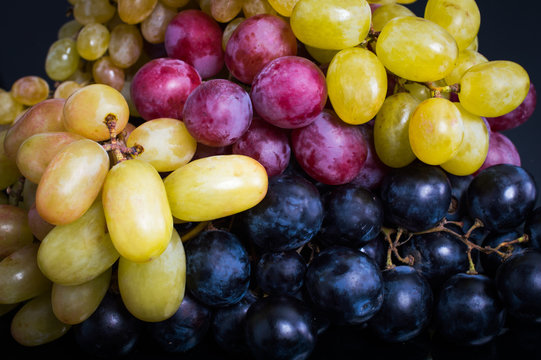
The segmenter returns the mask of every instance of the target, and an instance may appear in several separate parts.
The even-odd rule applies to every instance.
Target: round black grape
[[[312,304],[320,311],[327,315],[334,323],[358,324],[366,321],[370,318],[380,309],[383,302],[383,283],[381,273],[376,264],[369,256],[359,250],[336,245],[323,250],[317,254],[308,267],[305,279],[305,286]]]
[[[285,252],[274,252],[264,253],[260,258],[255,269],[256,280],[257,284],[264,293],[271,295],[289,294],[292,295],[301,289],[303,283],[307,265],[303,257],[295,251],[289,251]]]
[[[448,343],[463,345],[481,345],[489,342],[502,332],[506,317],[506,311],[497,293],[493,280],[484,275],[473,275],[461,273],[453,276],[444,283],[437,299],[434,314],[434,327],[437,337]]]
[[[313,314],[309,307],[299,299],[286,295],[271,295],[257,300],[248,310],[245,320],[245,332],[246,342],[254,358],[269,360],[287,360],[292,359],[299,360],[308,359],[316,344],[317,333],[313,320]]]
[[[248,289],[250,282],[250,263],[248,253],[239,239],[232,233],[222,230],[207,230],[186,242],[185,249],[187,265],[186,270],[186,287],[194,297],[206,305],[211,307],[228,306],[240,301]]]
[[[474,219],[479,219],[487,229],[500,232],[512,230],[522,224],[534,206],[537,198],[537,191],[535,182],[530,173],[521,167],[508,164],[498,164],[482,170],[472,181],[467,191],[468,208],[470,216]]]
[[[381,232],[376,238],[370,241],[366,244],[359,248],[359,250],[366,254],[375,261],[379,269],[383,269],[386,265],[387,255],[387,251],[388,247],[385,240],[384,236]]]
[[[504,261],[503,257],[494,252],[490,253],[486,253],[480,252],[480,259],[484,274],[490,277],[494,277],[498,268]],[[502,243],[514,240],[520,237],[520,233],[515,230],[502,233],[490,233],[484,240],[482,244],[483,247],[487,246],[493,248],[495,248]],[[500,251],[505,252],[510,249],[513,254],[523,251],[525,247],[524,243],[520,243],[507,246],[500,247]]]
[[[423,231],[433,227],[445,217],[451,202],[451,185],[443,170],[438,167],[427,165],[419,162],[415,162],[405,167],[394,169],[384,177],[381,187],[381,199],[384,208],[385,222],[391,226],[398,226],[413,232]]]
[[[541,250],[541,207],[537,207],[529,213],[526,219],[524,227],[524,232],[529,236],[528,247],[539,249]]]

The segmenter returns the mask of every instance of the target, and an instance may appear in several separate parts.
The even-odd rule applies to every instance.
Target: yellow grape
[[[108,51],[112,61],[117,66],[121,68],[127,68],[135,64],[141,55],[143,47],[143,39],[140,30],[137,26],[121,23],[114,27],[111,34]]]
[[[211,6],[211,1],[213,0],[197,0],[198,3],[201,10],[210,16],[212,16],[210,8]],[[245,0],[247,1],[249,0]]]
[[[136,144],[143,146],[144,150],[142,154],[138,156],[138,159],[143,160],[149,163],[159,172],[168,172],[173,171],[189,162],[195,154],[197,142],[189,132],[183,122],[176,119],[166,118],[160,118],[144,122],[132,131],[126,143],[130,148]]]
[[[34,239],[28,223],[28,214],[25,210],[13,205],[3,204],[0,207],[0,260],[17,250],[32,243]]]
[[[171,238],[173,223],[171,212],[163,182],[158,172],[147,162],[136,159],[119,162],[109,171],[103,187],[102,198],[108,229],[115,247],[122,257],[134,262],[146,262],[160,255],[166,248]]]
[[[456,64],[454,68],[450,74],[444,79],[448,85],[452,85],[459,82],[463,74],[471,67],[478,64],[488,62],[488,59],[481,54],[476,51],[467,49],[459,52],[459,55],[457,59]]]
[[[478,37],[476,36],[475,38],[466,49],[476,51],[478,51],[479,45]]]
[[[98,59],[104,55],[108,48],[110,37],[109,29],[102,24],[96,23],[92,23],[84,26],[78,34],[76,42],[77,51],[83,59],[91,61]]]
[[[464,176],[473,174],[482,166],[487,156],[489,143],[489,132],[483,118],[468,112],[458,103],[455,104],[460,111],[464,125],[464,139],[456,154],[448,161],[440,165],[443,169],[452,174],[459,176]]]
[[[475,0],[428,0],[425,9],[424,18],[430,20],[446,29],[455,39],[460,50],[467,48],[477,35],[480,25],[480,12]]]
[[[293,31],[297,38],[302,42],[307,45],[323,49],[334,49],[338,50],[358,45],[365,39],[368,34],[371,23],[371,12],[370,7],[365,0],[299,0],[293,9],[290,19],[290,23]]]
[[[22,175],[28,180],[36,184],[38,184],[47,167],[56,154],[67,145],[75,141],[85,139],[81,135],[67,132],[49,132],[47,133],[41,133],[33,135],[27,139],[21,144],[17,153],[16,160],[17,165]]]
[[[276,12],[268,2],[268,0],[244,0],[242,8],[243,12],[245,18],[261,14],[267,14],[276,15]]]
[[[117,8],[118,14],[120,18],[124,23],[133,25],[141,23],[144,20],[151,14],[157,4],[158,0],[117,0]]]
[[[0,262],[0,303],[5,304],[11,304],[25,301],[41,294],[49,290],[52,286],[51,282],[40,270],[37,263],[37,255],[39,244],[33,243],[21,248],[13,252]]]
[[[165,178],[164,183],[172,213],[175,218],[186,221],[207,221],[235,214],[253,207],[263,199],[267,191],[268,179],[265,168],[257,161],[247,156],[241,155],[218,155],[195,160],[176,170]]]
[[[8,158],[5,154],[4,147],[4,139],[8,130],[0,131],[0,190],[3,190],[13,184],[18,180],[21,175],[20,171],[17,166],[16,162],[12,159]]]
[[[165,32],[170,21],[176,16],[178,12],[176,9],[168,7],[164,5],[160,2],[158,2],[155,7],[151,14],[142,22],[140,27],[143,38],[150,43],[155,44],[163,43],[165,39]]]
[[[409,124],[410,116],[419,104],[419,100],[408,93],[404,92],[400,92],[386,98],[382,106],[375,119],[373,128],[375,149],[379,159],[388,166],[396,168],[403,167],[414,161],[416,157],[411,148],[409,140]]]
[[[136,263],[120,257],[118,267],[118,281],[119,291],[124,304],[130,313],[142,321],[155,322],[166,320],[177,311],[184,297],[186,278],[186,259],[183,244],[177,231],[173,229],[172,236],[168,246],[161,255],[145,263]]]
[[[53,98],[66,99],[72,94],[76,91],[83,87],[83,86],[76,82],[71,80],[66,80],[59,84],[56,88],[53,95]]]
[[[112,270],[112,266],[101,274],[93,279],[78,285],[67,286],[53,283],[51,296],[52,308],[54,314],[62,323],[73,325],[81,323],[87,319],[97,309],[105,295],[110,285]]]
[[[307,45],[305,45],[305,47],[307,51],[315,60],[321,64],[329,64],[332,59],[340,50],[325,49],[321,49],[317,48]]]
[[[460,87],[459,100],[465,109],[473,114],[485,117],[497,117],[510,112],[520,105],[528,93],[530,85],[529,75],[521,65],[511,61],[500,60],[482,63],[471,67],[467,70],[459,81]]]
[[[460,112],[457,108],[454,103],[446,99],[440,98],[430,98],[420,103],[411,115],[409,125],[409,140],[412,149],[417,158],[426,163],[432,165],[439,165],[451,159],[457,152],[463,140],[464,132],[464,126]]]
[[[90,207],[95,200],[99,193],[110,166],[108,154],[100,144],[88,139],[83,139],[72,142],[61,149],[52,159],[42,175],[36,193],[36,208],[41,217],[46,221],[55,225],[68,224],[80,218]]]
[[[242,9],[243,4],[245,0],[211,0],[210,6],[211,16],[217,21],[223,23],[227,23],[233,19],[239,14]]]
[[[67,38],[71,38],[75,39],[77,34],[82,27],[83,25],[73,18],[72,20],[66,22],[62,25],[58,31],[57,37],[58,39]]]
[[[13,84],[11,89],[11,93],[14,99],[18,102],[24,105],[31,106],[36,104],[42,101],[47,99],[49,95],[49,86],[46,80],[38,76],[25,76],[16,80]]]
[[[245,18],[243,17],[237,17],[228,23],[225,28],[223,32],[222,39],[222,49],[225,51],[227,43],[229,40],[231,36],[234,31],[243,20],[244,22]]]
[[[344,122],[356,125],[368,122],[376,115],[385,99],[387,91],[387,79],[386,70],[376,55],[370,51],[360,47],[358,48],[350,48],[342,50],[334,56],[328,68],[326,77],[329,97],[335,111]]]
[[[394,3],[390,3],[381,6],[374,10],[372,14],[372,24],[374,31],[381,31],[386,23],[390,20],[397,17],[402,16],[416,16],[410,9],[405,6],[398,4]]]
[[[109,56],[104,56],[93,63],[92,70],[92,74],[95,82],[99,84],[103,84],[108,85],[112,87],[118,91],[121,91],[124,86],[126,76],[123,68],[118,67],[114,64]]]
[[[52,309],[50,292],[47,292],[37,297],[32,299],[21,307],[16,313],[11,321],[11,335],[19,344],[29,347],[42,345],[53,341],[61,337],[68,332],[71,326],[63,323],[55,316]]]
[[[1,90],[0,93],[0,125],[8,125],[14,122],[18,114],[19,114],[23,111],[24,105],[15,100],[11,93],[7,91]]]
[[[80,24],[85,25],[91,23],[105,23],[111,19],[114,15],[116,11],[116,7],[108,0],[77,0],[74,5],[73,10],[73,16]]]
[[[389,71],[403,78],[414,81],[423,82],[440,80],[451,72],[458,56],[458,48],[455,40],[444,28],[428,20],[419,17],[408,16],[391,19],[384,27],[377,40],[376,47],[376,52],[380,60]]]
[[[89,139],[100,141],[108,140],[110,137],[110,133],[105,121],[108,115],[113,114],[116,118],[116,124],[115,129],[117,134],[122,131],[129,119],[129,107],[123,95],[117,90],[110,86],[103,84],[92,84],[84,87],[77,91],[65,101],[63,124],[67,130],[81,135]]]
[[[106,222],[102,202],[98,198],[85,214],[70,224],[55,226],[41,242],[37,256],[38,265],[45,276],[53,282],[62,285],[80,285],[97,277],[113,265],[120,256],[112,244],[109,234],[106,231]]]
[[[273,7],[274,10],[281,15],[286,17],[290,17],[294,7],[299,0],[268,0],[269,4]]]
[[[48,50],[45,62],[45,71],[49,78],[56,81],[64,81],[74,74],[78,67],[80,62],[80,57],[77,51],[75,39],[70,38],[62,38],[52,43]]]
[[[406,91],[412,96],[418,100],[419,102],[427,99],[431,97],[431,90],[426,86],[421,83],[415,82],[406,82],[403,86]]]

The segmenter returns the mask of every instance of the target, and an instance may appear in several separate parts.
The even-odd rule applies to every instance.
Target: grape
[[[330,317],[334,323],[343,324],[359,324],[368,320],[378,312],[383,302],[383,281],[382,276],[375,262],[367,255],[358,250],[335,245],[318,253],[308,267],[305,279],[305,286],[314,307]]]
[[[173,222],[165,188],[159,173],[149,164],[143,160],[131,159],[116,164],[108,172],[103,185],[102,193],[103,205],[107,226],[112,242],[121,256],[133,262],[146,262],[163,253],[170,241],[173,228]]]
[[[488,59],[477,51],[466,49],[459,52],[454,69],[445,77],[446,84],[452,85],[459,82],[462,77],[467,70],[471,67],[478,64],[488,62]]]
[[[83,26],[83,25],[76,20],[77,19],[73,19],[66,22],[60,27],[58,31],[57,36],[58,39],[67,38],[76,38],[77,34]]]
[[[297,54],[297,41],[289,24],[276,15],[262,14],[253,16],[240,23],[228,40],[225,52],[225,65],[232,75],[241,82],[247,84],[251,84],[254,78],[264,66],[274,59],[284,56],[293,56]]]
[[[491,131],[489,135],[489,146],[487,156],[483,164],[478,171],[473,174],[476,175],[483,170],[494,165],[501,164],[507,164],[521,166],[521,160],[519,152],[511,140],[505,135],[503,133]]]
[[[491,130],[497,132],[515,128],[527,121],[532,115],[535,109],[537,101],[537,94],[533,83],[530,83],[530,87],[526,96],[520,105],[509,113],[496,117],[487,117],[487,120],[490,125]]]
[[[98,198],[85,214],[70,224],[55,226],[41,242],[37,256],[38,266],[45,276],[56,284],[67,285],[80,285],[97,277],[113,265],[120,256],[111,241],[110,236],[106,233],[104,213],[102,207],[102,203]]]
[[[0,190],[4,190],[13,184],[18,180],[21,175],[20,171],[17,166],[16,162],[5,155],[4,148],[4,139],[8,130],[3,130],[5,131],[0,131]],[[4,192],[0,192],[1,194],[5,194]]]
[[[368,3],[364,0],[333,0],[329,1],[315,0],[299,0],[292,10],[290,20],[291,26],[296,37],[303,43],[317,48],[326,49],[343,49],[359,45],[367,36],[370,28],[371,18],[371,11]]]
[[[47,76],[53,80],[60,81],[64,81],[74,74],[79,65],[80,57],[77,51],[75,39],[67,38],[62,38],[52,43],[48,50],[45,62],[45,69]]]
[[[148,42],[152,44],[160,44],[164,43],[166,30],[169,23],[178,13],[176,9],[166,6],[160,1],[158,1],[151,14],[143,20],[140,27],[143,38]]]
[[[524,226],[524,233],[529,236],[528,247],[534,248],[541,249],[541,227],[540,229],[541,221],[541,208],[537,207],[529,213],[526,219]]]
[[[383,269],[386,267],[387,253],[387,248],[383,233],[380,234],[359,248],[359,250],[367,255],[374,260],[379,269]]]
[[[480,261],[484,274],[489,277],[494,278],[497,272],[499,267],[506,260],[500,254],[494,253],[480,253]],[[500,233],[490,232],[484,239],[482,243],[483,247],[497,248],[501,243],[516,240],[521,236],[518,230],[513,230]],[[512,251],[513,256],[523,251],[525,247],[529,243],[519,243],[517,244],[504,246],[499,249],[503,252]]]
[[[242,22],[246,19],[243,17],[237,17],[229,22],[226,26],[223,31],[222,38],[222,49],[225,53],[227,43],[229,40],[232,34],[241,22]]]
[[[56,88],[53,95],[53,98],[66,99],[72,94],[76,91],[83,87],[83,86],[76,82],[72,80],[66,80],[62,82],[56,87]]]
[[[262,14],[277,15],[276,11],[272,7],[267,0],[244,0],[242,8],[244,17],[246,18]]]
[[[11,93],[15,101],[16,101],[24,105],[31,106],[36,104],[42,101],[47,99],[49,94],[49,86],[46,80],[38,76],[25,76],[16,80],[13,84],[11,89]]]
[[[499,164],[485,169],[478,173],[472,181],[467,191],[468,206],[470,217],[479,219],[487,229],[501,232],[513,229],[525,221],[526,217],[533,208],[537,198],[537,191],[536,184],[531,174],[526,170],[518,166],[506,164]]]
[[[186,261],[183,244],[177,231],[173,229],[172,237],[166,249],[158,256],[145,263],[136,263],[121,257],[118,266],[118,282],[120,294],[127,309],[138,319],[149,322],[163,321],[172,316],[178,309],[184,296],[186,277]]]
[[[304,58],[296,56],[283,56],[273,60],[263,67],[253,80],[250,95],[256,113],[265,120],[275,126],[289,129],[303,127],[309,125],[324,108],[327,98],[327,88],[323,72],[312,62]]]
[[[149,61],[138,70],[131,83],[131,98],[135,107],[144,120],[149,120],[164,117],[178,119],[182,119],[182,114],[185,102],[187,98],[193,90],[201,84],[201,78],[197,71],[190,65],[182,60],[166,58],[160,58]]]
[[[395,3],[391,3],[380,6],[372,12],[372,26],[375,31],[381,31],[386,23],[390,20],[397,17],[402,16],[416,16],[410,9],[405,6]]]
[[[392,170],[383,180],[380,196],[384,207],[385,222],[416,232],[426,230],[436,225],[446,214],[451,201],[451,186],[444,172],[439,168],[418,162],[414,162],[408,166]]]
[[[396,168],[402,167],[407,165],[414,161],[416,157],[411,148],[409,137],[409,124],[411,115],[417,107],[420,102],[408,93],[404,92],[400,92],[386,98],[380,110],[376,116],[373,129],[374,145],[378,157],[385,165]]]
[[[28,225],[34,237],[40,241],[42,241],[45,237],[55,226],[55,225],[49,223],[42,219],[37,210],[34,203],[28,211]]]
[[[191,93],[186,100],[183,111],[182,118],[189,133],[200,143],[218,147],[231,145],[239,139],[248,129],[252,120],[253,112],[249,94],[240,86],[226,79],[213,79],[204,82]]]
[[[290,17],[292,13],[294,7],[299,0],[268,0],[269,3],[272,7],[275,10],[281,15],[286,17]]]
[[[15,251],[32,243],[33,241],[33,236],[28,223],[28,219],[26,211],[16,206],[7,204],[2,204],[0,207],[0,259],[3,259]]]
[[[31,243],[15,251],[0,261],[0,303],[5,304],[13,304],[28,300],[48,291],[51,287],[51,281],[43,275],[38,266],[37,261],[38,243]]]
[[[110,37],[109,30],[103,24],[95,23],[84,25],[78,34],[76,44],[78,53],[83,59],[92,61],[98,59],[104,55],[108,48]]]
[[[166,6],[173,8],[178,8],[186,6],[190,1],[191,0],[158,0]]]
[[[121,23],[113,28],[110,34],[108,53],[113,63],[117,66],[124,69],[133,66],[141,56],[143,47],[143,39],[140,30],[137,26]]]
[[[0,125],[10,125],[24,109],[24,105],[15,100],[10,92],[5,91],[0,89]]]
[[[268,180],[264,167],[255,160],[247,156],[239,155],[216,155],[195,160],[179,168],[167,176],[164,181],[166,191],[173,216],[178,219],[188,221],[203,221],[212,220],[238,213],[253,207],[261,201],[267,192]]]
[[[341,51],[334,56],[327,71],[327,82],[329,98],[335,111],[344,122],[355,125],[366,123],[376,115],[384,102],[387,91],[387,77],[385,69],[378,57],[368,50],[361,48],[349,48]],[[357,80],[353,84],[351,81],[352,76]]]
[[[220,307],[232,305],[240,301],[247,291],[250,283],[250,264],[247,251],[237,236],[225,230],[208,230],[201,233],[196,237],[187,241],[185,246],[186,256],[186,287],[193,296],[204,304],[211,307]]]
[[[92,204],[101,190],[102,185],[109,169],[109,157],[106,151],[97,143],[88,139],[83,139],[72,142],[61,149],[51,160],[40,179],[36,195],[36,207],[41,217],[46,221],[54,225],[67,224],[76,220],[84,214]]]
[[[77,0],[74,5],[73,10],[73,16],[80,24],[85,25],[91,23],[105,23],[112,19],[116,11],[116,7],[107,0]]]
[[[420,103],[410,116],[408,129],[410,146],[413,152],[419,160],[431,165],[439,165],[444,163],[451,159],[459,150],[464,138],[464,122],[460,110],[451,101],[441,98],[430,98]]]
[[[288,251],[286,252],[269,252],[262,254],[256,265],[255,272],[255,276],[257,284],[262,291],[268,295],[292,295],[301,289],[306,271],[307,265],[302,256],[295,251]]]
[[[78,285],[69,286],[53,283],[51,297],[52,309],[54,314],[62,323],[73,325],[81,323],[90,317],[98,307],[105,295],[110,285],[112,271],[111,267],[93,279]]]
[[[379,35],[376,45],[376,52],[379,59],[389,71],[405,79],[421,82],[435,81],[446,77],[453,70],[458,54],[458,48],[455,40],[445,29],[433,22],[419,17],[406,16],[395,18],[387,22]]]
[[[159,0],[117,0],[117,9],[120,19],[124,22],[128,24],[137,24],[148,18],[156,6]]]
[[[366,159],[367,145],[360,131],[357,127],[342,122],[332,111],[324,110],[315,118],[311,124],[302,128],[294,129],[291,134],[291,143],[295,157],[302,169],[314,179],[322,183],[330,185],[338,185],[348,183],[358,175]]]
[[[463,219],[463,217],[467,215],[467,205],[466,192],[469,185],[474,176],[472,175],[468,175],[462,176],[454,175],[450,173],[446,173],[451,185],[452,195],[452,200],[446,216],[445,216],[447,220],[454,221],[459,221]]]
[[[321,49],[309,46],[310,45],[305,45],[305,49],[310,55],[312,57],[318,62],[321,64],[329,64],[332,59],[340,50],[328,49]]]
[[[92,64],[92,76],[94,80],[97,84],[104,84],[109,86],[113,88],[118,91],[122,91],[124,86],[126,77],[124,69],[120,68],[114,64],[109,56],[103,56]]]
[[[528,74],[523,67],[513,61],[500,60],[498,61],[490,61],[478,64],[471,67],[464,73],[459,82],[460,86],[459,98],[460,102],[467,111],[480,116],[489,117],[497,117],[506,114],[518,107],[524,100],[529,90],[530,82]],[[482,94],[490,94],[489,98]]]
[[[217,21],[223,23],[227,23],[236,17],[240,12],[242,8],[244,1],[242,0],[211,0],[211,4],[210,9],[212,17]]]

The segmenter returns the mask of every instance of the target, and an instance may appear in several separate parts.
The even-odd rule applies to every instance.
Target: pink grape
[[[233,76],[240,81],[246,84],[251,84],[253,79],[260,70],[272,60],[282,56],[297,55],[297,40],[289,24],[277,16],[268,14],[261,14],[248,18],[239,24],[232,34],[227,44],[225,52],[225,62],[226,66]]]
[[[193,66],[199,73],[203,79],[211,77],[220,72],[224,65],[224,53],[222,47],[222,30],[216,21],[210,16],[200,10],[194,9],[190,9],[181,11],[171,20],[166,29],[165,36],[165,48],[169,57],[182,60]]]
[[[143,119],[147,121],[158,118],[169,118],[182,119],[183,108],[186,100],[193,90],[201,84],[201,78],[196,69],[187,63],[181,60],[168,58],[158,58],[148,62],[139,69],[132,80],[131,89],[131,97],[135,107]]]
[[[232,150],[234,154],[246,155],[256,160],[264,166],[268,176],[271,177],[283,173],[289,163],[290,155],[291,151],[289,143],[289,136],[287,131],[270,124],[256,116],[253,119],[249,128],[239,140],[233,144]]]
[[[488,117],[487,120],[489,122],[490,126],[493,131],[502,131],[518,127],[529,119],[532,115],[535,109],[537,101],[537,95],[533,83],[530,83],[530,88],[523,102],[516,108],[510,112],[501,116],[492,118]]]
[[[304,171],[315,180],[328,185],[340,185],[352,181],[360,172],[367,158],[367,145],[358,127],[344,123],[334,112],[323,110],[309,126],[291,130],[291,143],[296,160]]]
[[[234,143],[246,132],[252,120],[253,110],[249,95],[242,87],[226,79],[213,79],[203,83],[192,92],[186,101],[183,113],[183,120],[189,133],[199,142],[211,146],[226,146]]]
[[[322,71],[312,62],[308,59],[296,56],[284,56],[270,61],[257,75],[252,82],[251,97],[255,112],[268,122],[277,127],[292,129],[309,125],[323,109],[327,99],[326,79]]]
[[[482,170],[488,167],[499,164],[509,164],[519,166],[521,166],[521,160],[519,152],[513,142],[505,135],[492,129],[492,130],[489,134],[489,146],[487,156],[483,164],[478,171],[474,173],[474,177]]]

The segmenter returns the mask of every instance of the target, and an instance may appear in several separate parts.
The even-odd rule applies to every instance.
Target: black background
[[[5,1],[0,11],[0,88],[8,90],[16,79],[28,75],[37,75],[46,78],[44,63],[48,48],[56,40],[58,30],[62,24],[71,19],[66,15],[70,6],[67,0],[32,0],[28,1]],[[541,69],[539,65],[541,52],[541,30],[536,2],[522,1],[515,4],[507,0],[477,0],[481,13],[481,27],[478,35],[479,41],[479,52],[490,60],[510,60],[521,64],[529,74],[534,85],[541,84]],[[504,132],[513,142],[521,154],[522,166],[532,173],[538,184],[541,184],[541,164],[538,159],[541,149],[541,111],[537,110],[526,123],[517,128]],[[74,349],[62,343],[44,348],[49,350],[44,353],[25,349],[23,353],[36,355],[49,353],[72,358]],[[0,338],[2,357],[15,348],[17,353],[24,350],[6,338],[10,332],[3,322]],[[422,16],[426,0],[417,0],[414,4],[406,5],[418,15]],[[479,358],[493,358],[490,350]],[[350,347],[344,338],[340,346]],[[357,354],[358,358],[364,355],[368,358],[373,358],[365,354]],[[188,358],[207,358],[194,355]],[[223,358],[215,354],[215,358]]]

